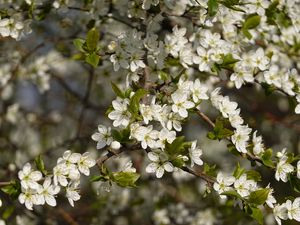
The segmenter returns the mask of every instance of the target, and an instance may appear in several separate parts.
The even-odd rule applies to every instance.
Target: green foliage
[[[143,89],[138,89],[135,93],[131,98],[129,104],[129,108],[128,108],[129,110],[135,118],[138,117],[140,101],[148,92],[147,90]]]
[[[110,180],[110,177],[109,176],[99,175],[94,175],[96,176],[92,176],[90,179],[90,182],[94,182],[103,181],[104,182]]]
[[[73,40],[73,44],[76,48],[78,50],[81,52],[85,52],[84,48],[85,40],[83,39],[78,38]]]
[[[289,175],[289,182],[292,188],[295,192],[300,193],[300,181],[297,177],[297,176],[290,174]]]
[[[247,176],[247,179],[250,179],[256,181],[256,182],[261,181],[261,177],[260,173],[254,170],[249,170],[245,172]]]
[[[115,83],[111,82],[111,85],[112,89],[116,95],[117,96],[121,98],[125,98],[125,96],[123,92],[121,90]]]
[[[239,59],[235,59],[231,53],[229,53],[225,55],[222,58],[222,63],[218,64],[216,63],[214,66],[214,68],[217,72],[221,70],[222,69],[233,70],[233,68],[236,62],[240,61]]]
[[[243,200],[243,199],[240,194],[239,194],[234,190],[230,190],[232,191],[227,191],[220,194],[222,195],[226,195],[226,196],[238,199]]]
[[[2,215],[2,217],[5,221],[6,220],[12,215],[15,210],[15,206],[11,205],[7,207],[6,207]]]
[[[245,172],[245,169],[239,166],[241,165],[238,163],[233,174],[233,176],[237,179],[241,177]]]
[[[118,185],[122,187],[136,187],[136,181],[139,179],[140,175],[134,172],[114,172],[112,176],[112,180]]]
[[[185,147],[187,146],[185,141],[185,137],[184,136],[180,136],[176,138],[171,144],[167,143],[166,143],[165,147],[165,151],[171,156],[176,156],[180,154],[185,154],[186,152],[186,151]]]
[[[87,35],[86,40],[87,47],[89,52],[91,53],[95,52],[95,51],[97,47],[99,38],[99,34],[97,30],[94,28],[93,28],[89,30]]]
[[[88,55],[87,55],[85,59],[85,61],[91,65],[96,68],[98,66],[100,59],[100,55],[99,57],[96,53],[92,53]]]
[[[264,165],[271,168],[275,168],[274,162],[272,160],[272,156],[273,152],[271,148],[270,148],[266,150],[263,154],[261,158]]]
[[[263,88],[265,92],[266,96],[268,96],[273,93],[276,89],[277,88],[273,85],[270,85],[266,83],[261,83],[261,85]]]
[[[204,173],[210,176],[215,177],[217,176],[217,172],[216,165],[209,165],[206,163],[204,163],[203,170]]]
[[[259,189],[250,193],[249,197],[247,201],[248,203],[256,205],[260,205],[264,204],[268,197],[268,195],[270,191],[270,189],[266,188],[263,188]]]
[[[277,0],[275,1],[273,1],[266,10],[267,22],[268,23],[271,25],[276,25],[280,27],[287,27],[291,25],[292,24],[291,20],[287,14],[286,14],[285,10],[281,9],[278,8],[279,4],[279,1]]]
[[[228,8],[236,11],[245,12],[245,11],[238,7],[238,6],[242,4],[241,2],[240,4],[240,0],[223,0],[218,2],[220,3]]]
[[[240,156],[241,153],[237,150],[234,144],[230,143],[227,145],[227,147],[229,152],[237,156]]]
[[[260,224],[262,225],[264,220],[263,218],[263,214],[261,210],[258,208],[254,206],[252,206],[246,205],[245,208],[246,213],[254,219]]]
[[[9,195],[14,199],[18,199],[17,198],[21,192],[21,186],[19,182],[15,181],[11,181],[10,184],[7,185],[1,188],[1,190],[5,193]]]
[[[82,54],[80,57],[76,55],[72,58],[78,59],[82,59],[86,62],[94,67],[97,67],[99,63],[100,59],[100,57],[98,54],[98,47],[99,35],[98,31],[94,28],[93,28],[89,30],[86,37],[86,40],[80,39],[78,38],[73,40],[73,44],[77,50],[79,50]]]
[[[35,158],[35,164],[38,170],[40,171],[45,175],[47,175],[47,170],[45,169],[44,162],[40,154],[39,156]]]
[[[249,39],[253,38],[252,37],[251,33],[248,31],[251,29],[253,29],[257,27],[260,23],[261,17],[259,15],[255,14],[252,14],[248,16],[245,20],[245,21],[242,26],[242,31],[245,36]]]
[[[121,143],[122,144],[129,142],[130,130],[131,129],[128,128],[124,129],[120,131],[113,129],[112,128],[111,132],[113,139]]]
[[[226,138],[227,138],[233,135],[233,131],[230,130],[224,127],[227,123],[228,125],[228,121],[227,121],[223,119],[217,118],[216,123],[215,121],[215,126],[212,132],[208,132],[207,137],[212,140],[220,140]]]
[[[215,16],[217,14],[219,5],[217,0],[208,0],[208,15],[211,16]]]

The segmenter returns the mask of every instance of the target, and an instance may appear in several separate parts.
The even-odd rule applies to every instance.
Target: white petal
[[[147,165],[146,169],[145,169],[147,173],[154,173],[157,169],[159,165],[156,163],[151,163]]]
[[[158,154],[153,152],[149,152],[148,154],[148,158],[152,161],[154,162],[158,162],[159,160],[159,155]]]
[[[156,171],[156,176],[157,178],[161,178],[163,176],[164,172],[164,168],[161,166],[159,166]]]
[[[55,200],[54,196],[50,195],[46,195],[48,196],[45,196],[45,200],[47,204],[53,207],[56,206],[56,198]]]
[[[167,162],[163,164],[164,171],[165,170],[168,172],[173,172],[174,168],[172,164],[169,162]]]

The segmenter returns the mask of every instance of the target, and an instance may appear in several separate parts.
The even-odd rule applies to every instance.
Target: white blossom
[[[193,165],[195,164],[199,165],[203,165],[203,162],[200,157],[202,156],[202,151],[201,149],[197,147],[197,141],[193,141],[190,148],[189,149],[189,155],[191,162],[191,167],[195,166]]]
[[[111,129],[110,127],[106,128],[105,126],[99,124],[98,129],[99,132],[94,133],[91,138],[95,141],[97,142],[97,149],[100,149],[106,146],[106,145],[110,145],[113,140],[112,136],[111,135]]]
[[[96,162],[91,156],[89,152],[84,152],[86,153],[82,154],[78,162],[77,161],[79,171],[83,174],[87,176],[91,175],[90,174],[90,173],[89,169],[95,165],[96,163]]]
[[[171,162],[167,161],[166,157],[161,153],[161,154],[154,152],[149,152],[148,155],[148,157],[151,161],[151,163],[147,165],[146,170],[147,173],[156,173],[156,177],[159,178],[160,178],[164,175],[164,171],[171,172],[173,172],[174,168],[174,167]]]
[[[278,181],[282,180],[283,182],[287,182],[288,180],[288,174],[294,171],[294,167],[290,164],[287,161],[287,157],[283,156],[285,157],[280,158],[280,160],[277,165],[276,168],[275,179]]]
[[[218,192],[220,195],[221,193],[220,198],[226,199],[226,196],[221,194],[224,192],[230,191],[232,188],[231,186],[235,181],[236,180],[235,177],[231,176],[224,176],[222,172],[219,172],[217,176],[216,181],[213,186],[214,190]]]
[[[35,189],[37,189],[39,185],[36,183],[42,179],[42,173],[39,171],[33,171],[31,167],[30,163],[26,163],[21,171],[19,171],[18,176],[21,181],[21,186],[26,189],[30,188]]]
[[[128,110],[128,106],[129,102],[128,99],[122,99],[118,97],[116,100],[112,101],[112,105],[114,109],[113,111],[108,114],[108,117],[112,120],[114,120],[113,125],[115,127],[124,126],[122,127],[127,127],[129,123],[131,117],[131,113]]]
[[[287,210],[287,214],[288,218],[292,220],[293,219],[299,222],[300,222],[300,197],[299,197],[295,199],[294,199],[293,203],[291,200],[287,200],[285,204],[285,206]]]

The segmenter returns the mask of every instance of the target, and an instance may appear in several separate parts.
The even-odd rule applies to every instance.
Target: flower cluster
[[[176,90],[166,99],[160,99],[155,96],[148,95],[143,97],[144,101],[139,106],[139,112],[140,116],[136,117],[130,107],[137,93],[131,91],[128,98],[117,97],[112,103],[112,109],[107,116],[113,120],[113,126],[123,129],[130,129],[130,138],[140,143],[142,148],[152,150],[147,154],[151,162],[147,167],[146,171],[151,173],[155,171],[158,178],[162,177],[165,171],[171,172],[175,169],[171,162],[173,157],[165,151],[166,144],[171,145],[176,138],[176,133],[182,129],[181,124],[188,115],[188,110],[196,107],[204,100],[209,99],[206,93],[208,89],[205,85],[201,83],[199,79],[194,82],[186,80],[182,77],[179,81]],[[102,148],[108,144],[112,148],[112,144],[117,142],[112,135],[111,128],[107,128],[99,124],[98,132],[92,135],[92,139],[98,142],[96,148]],[[192,167],[194,164],[201,165],[204,163],[200,158],[202,154],[202,150],[196,146],[196,141],[189,143],[189,147],[184,155],[177,155],[185,162],[190,160]],[[122,145],[118,144],[119,148]]]
[[[51,206],[56,206],[56,200],[55,198],[62,188],[65,188],[67,198],[71,205],[74,206],[74,201],[80,200],[80,196],[78,190],[80,182],[80,173],[81,173],[87,176],[90,174],[89,168],[93,167],[95,164],[95,160],[91,158],[90,154],[87,152],[83,154],[75,153],[71,153],[71,151],[66,151],[63,156],[64,157],[58,159],[57,164],[53,169],[53,173],[51,174],[44,171],[33,170],[30,163],[26,163],[21,171],[19,171],[18,176],[20,180],[21,186],[22,191],[18,198],[20,203],[25,205],[29,210],[33,210],[33,205],[43,205],[46,203]],[[42,171],[46,175],[43,177]],[[44,182],[41,185],[40,182]]]
[[[17,40],[20,40],[22,36],[26,35],[32,32],[29,26],[31,21],[29,20],[23,20],[20,15],[16,14],[15,13],[12,17],[8,18],[4,18],[0,19],[0,35],[4,37],[9,37],[9,36]]]

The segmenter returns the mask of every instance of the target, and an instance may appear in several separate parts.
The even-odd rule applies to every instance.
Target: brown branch
[[[204,173],[202,172],[204,171],[195,171],[190,168],[186,167],[182,167],[181,169],[188,173],[189,173],[206,181],[209,186],[212,187],[213,183],[215,183],[215,181],[216,181],[214,177],[209,176]]]
[[[211,120],[210,119],[207,115],[202,112],[198,110],[196,113],[207,123],[213,128],[215,127],[215,125],[213,121]],[[247,154],[241,153],[240,153],[242,157],[246,157],[245,156],[249,159],[253,161],[259,162],[259,163],[263,164],[262,160],[259,158],[253,155],[249,152],[245,153]],[[227,140],[233,144],[230,138],[227,138]]]
[[[58,214],[60,214],[65,221],[70,225],[79,225],[74,219],[71,215],[62,208],[60,208],[62,207],[58,208]]]
[[[3,181],[5,182],[0,182],[0,187],[6,186],[11,184],[11,182],[9,181]]]

